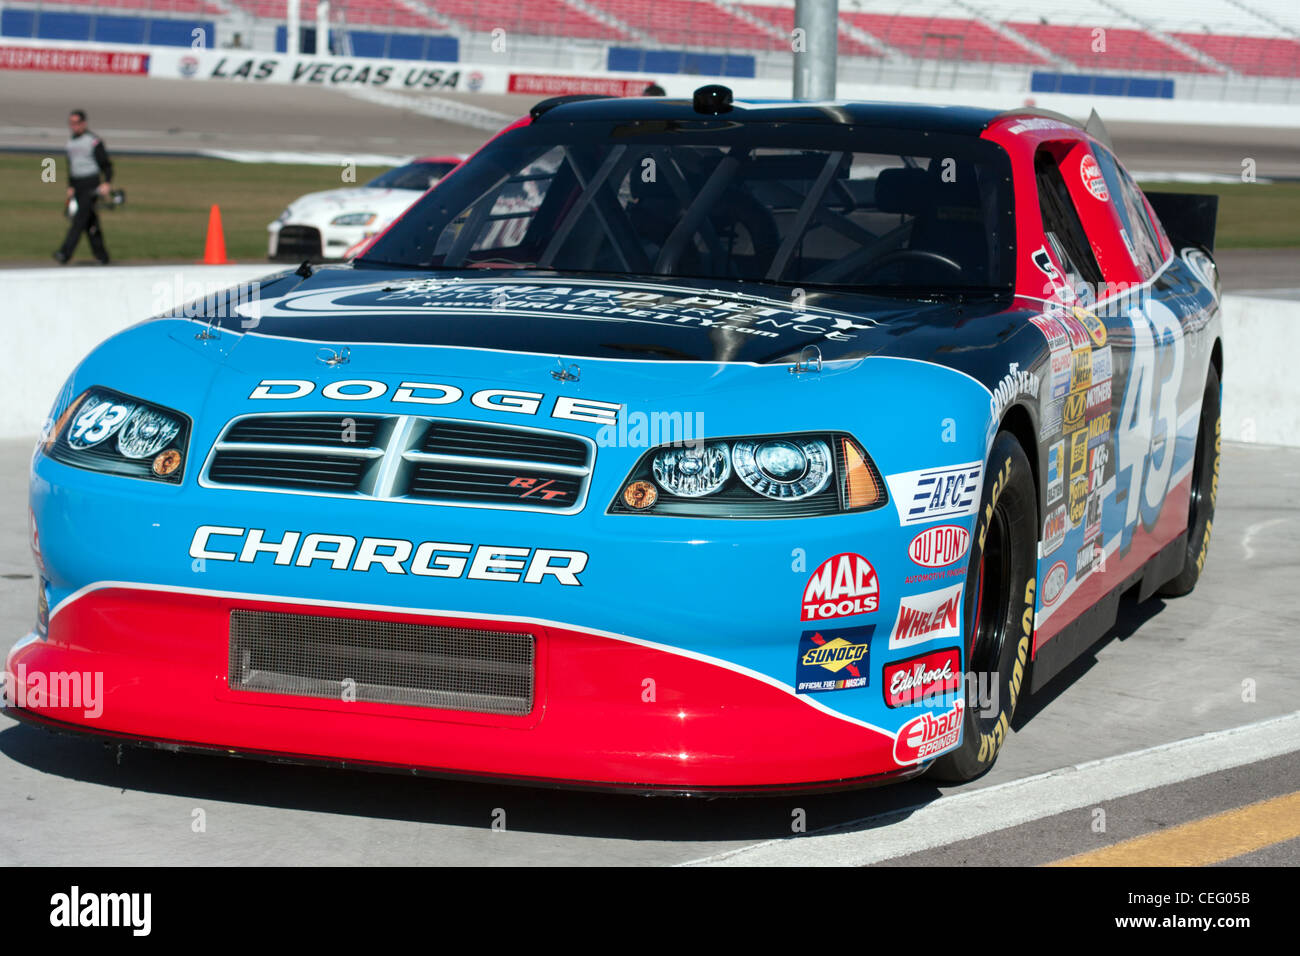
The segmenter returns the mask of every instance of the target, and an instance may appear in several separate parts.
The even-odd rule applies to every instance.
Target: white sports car
[[[379,233],[460,163],[460,158],[452,156],[423,157],[390,170],[361,187],[343,188],[307,194],[292,202],[276,220],[268,225],[268,257],[273,260],[334,260],[346,258],[354,246]]]

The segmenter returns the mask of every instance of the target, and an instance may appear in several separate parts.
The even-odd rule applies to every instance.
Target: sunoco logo
[[[859,554],[843,553],[828,559],[821,564],[808,580],[803,596],[801,621],[822,620],[874,612],[878,609],[879,599],[878,577],[871,563]]]
[[[915,564],[925,567],[944,567],[957,561],[965,555],[968,547],[970,535],[966,529],[956,525],[941,525],[924,530],[914,537],[909,547],[909,556]]]

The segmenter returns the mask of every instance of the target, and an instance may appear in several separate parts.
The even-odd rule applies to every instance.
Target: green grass
[[[202,257],[210,205],[216,202],[221,208],[228,257],[248,263],[265,260],[266,227],[290,201],[305,193],[344,186],[339,167],[238,163],[219,159],[120,156],[117,160],[116,184],[127,191],[127,206],[101,215],[108,249],[116,261],[193,261]],[[64,158],[57,156],[57,183],[42,182],[40,154],[0,153],[0,262],[42,262],[61,242],[68,224],[62,213],[66,185]],[[1144,189],[1220,194],[1217,248],[1300,246],[1300,183],[1240,184],[1142,183]],[[358,168],[355,182],[362,184],[382,171],[376,168]],[[77,257],[89,261],[89,250],[83,237]]]
[[[1220,195],[1215,244],[1216,248],[1300,247],[1300,183],[1243,183],[1211,184],[1141,182],[1143,190],[1208,194],[1212,193]]]
[[[344,186],[341,167],[243,163],[207,158],[115,156],[115,185],[126,190],[126,207],[99,213],[108,250],[115,261],[190,261],[202,258],[210,207],[214,203],[220,206],[228,257],[245,263],[266,260],[266,225],[277,217],[289,202],[306,193]],[[56,155],[58,182],[42,182],[41,154],[0,153],[0,261],[43,261],[62,241],[69,222],[62,214],[66,187],[64,158]],[[363,184],[384,170],[363,166],[356,171],[356,184]],[[84,236],[75,254],[79,260],[92,261]]]

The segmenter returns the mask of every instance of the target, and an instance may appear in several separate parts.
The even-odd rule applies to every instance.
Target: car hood
[[[383,214],[393,215],[404,210],[422,194],[416,190],[358,187],[337,189],[307,194],[292,202],[288,208],[292,218],[367,211]]]
[[[960,305],[849,294],[811,293],[769,285],[734,283],[724,289],[715,282],[559,277],[551,273],[430,273],[344,268],[322,268],[306,279],[288,273],[263,283],[256,298],[214,318],[214,322],[235,331],[338,345],[359,343],[440,346],[609,359],[769,364],[799,359],[828,361],[880,354],[924,358],[960,345],[971,322],[1005,312],[1007,301]]]

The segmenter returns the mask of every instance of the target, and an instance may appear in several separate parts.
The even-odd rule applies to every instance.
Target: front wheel
[[[1181,572],[1162,586],[1157,593],[1165,597],[1184,596],[1193,590],[1203,569],[1208,552],[1217,497],[1221,452],[1221,397],[1220,380],[1215,367],[1210,365],[1202,403],[1191,481],[1186,553]]]
[[[987,469],[967,574],[964,605],[966,645],[966,701],[962,745],[938,758],[928,773],[935,779],[956,782],[971,780],[991,768],[1007,736],[1022,687],[1032,647],[1035,607],[1037,532],[1037,497],[1030,464],[1017,439],[1007,431],[996,436]]]

